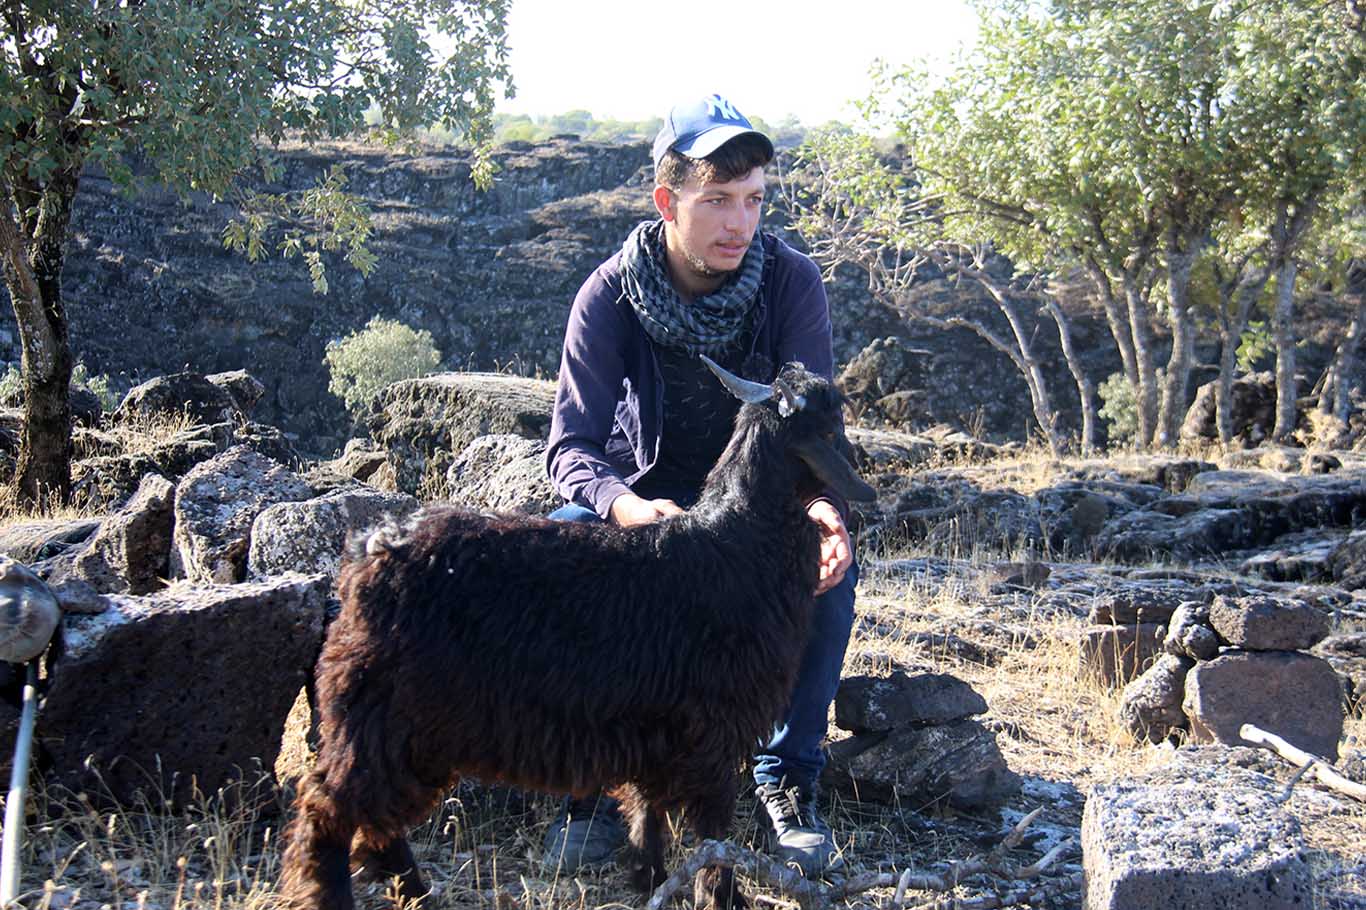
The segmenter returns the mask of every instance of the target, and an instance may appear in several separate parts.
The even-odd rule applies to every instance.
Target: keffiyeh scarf
[[[664,221],[656,220],[640,223],[629,235],[623,246],[621,269],[624,292],[649,336],[658,344],[687,351],[690,355],[705,354],[714,356],[735,342],[747,328],[763,275],[764,255],[761,234],[757,230],[738,270],[716,291],[685,304],[675,289],[669,277],[665,258]]]

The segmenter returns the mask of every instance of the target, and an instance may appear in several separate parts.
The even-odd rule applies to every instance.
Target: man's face
[[[657,186],[655,193],[656,206],[670,227],[668,241],[671,265],[685,265],[691,273],[687,278],[707,280],[718,279],[739,268],[760,221],[765,185],[763,168],[755,167],[748,175],[731,181],[702,183],[692,175],[678,192]]]

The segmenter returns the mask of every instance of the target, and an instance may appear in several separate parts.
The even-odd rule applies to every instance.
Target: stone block
[[[328,581],[324,575],[287,575],[259,584],[195,587],[180,584],[146,597],[109,595],[110,608],[102,614],[66,617],[63,632],[65,651],[56,665],[38,723],[38,735],[51,762],[48,781],[129,807],[142,799],[184,806],[194,799],[194,788],[207,794],[246,775],[251,783],[256,762],[269,773],[279,752],[285,721],[319,654]]]
[[[913,676],[897,671],[885,678],[858,676],[842,680],[835,698],[835,724],[854,733],[886,731],[910,724],[944,723],[987,712],[986,701],[965,682],[947,674],[925,674]]]
[[[1201,601],[1191,601],[1180,604],[1168,623],[1166,635],[1163,644],[1163,650],[1169,654],[1188,657],[1197,660],[1209,660],[1218,653],[1220,643],[1217,635],[1209,624],[1209,607]]]
[[[1183,767],[1178,765],[1136,780],[1096,787],[1086,802],[1082,827],[1085,910],[1138,910],[1214,908],[1245,910],[1289,910],[1313,906],[1313,882],[1300,825],[1276,799],[1277,784],[1263,775],[1233,767]]]
[[[197,582],[233,583],[245,577],[252,523],[261,512],[274,503],[309,499],[313,492],[300,478],[278,463],[240,445],[196,466],[187,473],[177,486],[175,500],[175,523],[169,564],[173,576]]]
[[[958,809],[971,810],[998,803],[1020,792],[1020,778],[1008,768],[992,733],[974,720],[963,720],[927,727],[906,727],[884,734],[867,734],[855,738],[860,748],[835,749],[824,776],[824,782],[860,799],[884,802],[900,801],[902,805],[923,806],[943,800]]]
[[[1217,596],[1209,607],[1210,624],[1225,642],[1239,649],[1257,651],[1291,651],[1311,648],[1329,634],[1331,621],[1326,613],[1306,603],[1267,597],[1232,597]]]
[[[1228,651],[1211,661],[1199,663],[1187,674],[1183,708],[1190,721],[1192,742],[1216,742],[1232,745],[1244,744],[1238,730],[1248,722],[1279,736],[1302,749],[1335,761],[1344,724],[1343,691],[1341,682],[1331,666],[1322,659],[1298,652],[1262,652]]]
[[[1137,739],[1159,744],[1175,731],[1187,728],[1187,720],[1182,709],[1185,677],[1196,662],[1187,657],[1163,653],[1145,672],[1126,686],[1122,693],[1119,714],[1122,724]]]
[[[366,487],[339,489],[327,495],[302,501],[277,503],[265,508],[252,523],[247,561],[248,577],[258,580],[288,572],[321,572],[335,579],[349,536],[367,529],[388,518],[399,522],[418,508],[418,500],[405,494],[383,492]]]

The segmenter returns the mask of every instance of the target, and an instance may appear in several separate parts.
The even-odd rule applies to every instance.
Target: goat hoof
[[[645,865],[633,868],[629,877],[631,887],[635,890],[642,893],[650,893],[660,886],[668,877],[663,869]]]

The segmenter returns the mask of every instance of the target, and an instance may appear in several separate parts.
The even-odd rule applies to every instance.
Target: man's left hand
[[[815,594],[820,595],[839,584],[853,561],[852,547],[847,529],[838,511],[828,500],[818,500],[808,507],[808,515],[817,525],[821,533],[819,579]]]

